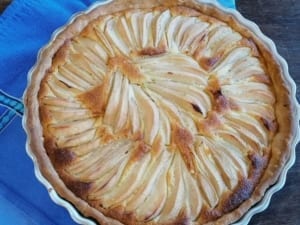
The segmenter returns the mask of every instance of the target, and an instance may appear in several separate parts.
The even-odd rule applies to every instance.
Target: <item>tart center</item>
[[[143,76],[138,68],[130,58],[123,56],[115,56],[117,57],[113,57],[108,60],[108,66],[111,71],[115,71],[119,70],[132,84],[141,84],[144,79],[143,80]]]
[[[109,71],[105,77],[106,80],[111,80],[110,84],[105,87],[110,90],[111,95],[106,97],[106,111],[103,117],[103,123],[108,126],[113,128],[112,131],[123,135],[125,132],[134,136],[136,132],[142,133],[143,138],[148,145],[152,145],[158,136],[165,136],[161,139],[164,145],[171,145],[172,131],[177,127],[188,130],[194,134],[198,133],[197,123],[202,123],[200,120],[205,118],[212,109],[211,102],[211,92],[207,90],[208,80],[207,82],[208,75],[192,57],[179,52],[168,52],[164,51],[163,54],[150,54],[150,56],[134,56],[132,59],[124,56],[116,56],[108,59],[108,69]],[[184,120],[189,121],[189,127],[187,127]],[[149,52],[157,52],[154,48]],[[166,125],[163,128],[161,122]],[[99,102],[104,101],[99,98]]]

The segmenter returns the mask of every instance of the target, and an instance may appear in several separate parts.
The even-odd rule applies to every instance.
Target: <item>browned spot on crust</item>
[[[266,128],[268,130],[275,133],[278,129],[278,125],[276,121],[277,120],[271,120],[267,118],[261,118],[263,124]]]
[[[223,205],[223,212],[226,213],[231,211],[236,208],[243,202],[250,197],[256,185],[259,181],[267,164],[267,158],[263,157],[256,153],[251,153],[247,156],[251,162],[251,168],[249,173],[249,177],[246,179],[242,179],[236,189],[229,197],[225,202]]]
[[[251,170],[249,176],[249,178],[253,180],[258,181],[258,180],[261,175],[261,174],[266,166],[268,161],[266,157],[261,156],[257,153],[249,153],[248,157],[251,162]]]
[[[93,40],[98,41],[99,41],[99,39],[95,32],[95,28],[94,27],[96,23],[95,21],[95,23],[91,22],[90,25],[85,27],[80,34],[82,38],[83,37],[87,37]]]
[[[209,112],[207,117],[203,120],[201,120],[198,124],[198,129],[200,132],[201,133],[209,134],[211,130],[215,129],[221,125],[221,121],[218,116],[216,112],[212,111],[210,112]]]
[[[212,95],[217,95],[222,93],[219,93],[221,89],[221,88],[218,78],[214,75],[212,75],[209,79],[208,81],[208,85],[206,89],[210,92],[214,94]]]
[[[202,113],[202,112],[199,106],[193,103],[191,103],[192,106],[195,111],[200,113],[201,115]]]
[[[212,93],[215,99],[216,97],[216,99],[223,96],[221,89],[218,89],[212,92]]]
[[[51,156],[55,151],[58,148],[56,142],[52,139],[54,138],[50,138],[44,137],[44,146],[47,151],[47,154]]]
[[[51,113],[50,113],[48,108],[43,106],[40,106],[39,111],[40,118],[41,120],[45,125],[49,123],[49,121],[53,120],[52,119],[52,117]]]
[[[177,145],[184,146],[188,146],[192,144],[193,142],[193,136],[187,129],[180,127],[176,125],[173,127],[175,127],[173,132],[174,138],[174,140]]]
[[[100,139],[101,137],[101,141],[105,144],[105,143],[109,143],[111,141],[115,139],[115,137],[111,130],[107,129],[109,128],[103,127],[99,127],[97,131],[97,134]]]
[[[123,56],[115,56],[117,57],[113,57],[108,60],[108,65],[112,71],[120,70],[123,74],[125,76],[129,79],[131,83],[140,83],[142,82],[144,78],[140,71],[139,71],[138,67],[135,66],[131,60]]]
[[[186,129],[175,125],[173,131],[173,141],[179,149],[180,152],[185,162],[187,167],[190,171],[192,173],[194,173],[195,169],[195,166],[193,162],[193,156],[191,150],[193,142],[193,135]]]
[[[188,225],[192,224],[192,219],[190,218],[190,214],[189,214],[187,209],[185,206],[179,213],[176,219],[177,220],[172,223],[169,224],[172,225]]]
[[[105,112],[105,108],[107,101],[108,93],[107,82],[106,80],[108,79],[105,79],[103,83],[82,94],[78,96],[78,99],[89,108],[93,115],[101,115]]]
[[[211,92],[212,96],[214,100],[214,110],[215,110],[220,113],[221,113],[229,109],[239,110],[239,106],[231,99],[226,98],[223,94],[221,88],[218,78],[214,76],[211,76],[211,77],[209,80],[207,88],[207,91]]]
[[[52,64],[52,68],[55,68],[59,66],[64,64],[69,55],[69,51],[71,43],[71,42],[68,38],[55,54],[53,58]]]
[[[215,56],[215,57],[208,58],[202,57],[204,58],[201,58],[199,63],[201,67],[208,71],[209,71],[219,62],[220,58],[219,56]]]
[[[161,47],[154,48],[152,47],[145,48],[138,53],[139,55],[144,56],[153,56],[160,55],[166,53],[166,48],[163,46]]]
[[[76,157],[75,153],[67,149],[56,149],[53,153],[53,160],[55,165],[58,166],[65,166],[71,163]]]
[[[251,38],[244,38],[240,41],[241,45],[242,45],[250,48],[251,50],[251,52],[254,57],[258,57],[259,56],[259,52],[257,48],[255,43],[254,42]]]
[[[205,49],[208,39],[208,35],[207,33],[203,33],[199,39],[197,41],[197,47],[192,56],[196,61],[200,62],[201,60],[202,55],[201,52]]]
[[[58,147],[56,141],[52,138],[46,138],[45,136],[44,142],[44,146],[47,151],[47,153],[49,156],[53,164],[57,167],[63,167],[69,164],[76,158],[76,154],[71,151],[67,149],[61,148]]]
[[[112,218],[116,218],[120,219],[124,216],[125,212],[125,211],[124,207],[120,206],[116,206],[110,209],[114,209],[113,210],[109,210],[108,212],[109,214]]]
[[[220,94],[217,98],[216,96],[215,102],[216,104],[215,105],[216,109],[218,112],[222,112],[230,108],[230,104],[226,97],[222,95],[222,92],[221,95]]]
[[[194,9],[188,7],[182,6],[175,6],[177,7],[173,7],[170,9],[172,13],[174,13],[176,15],[180,15],[192,17],[196,17],[201,15],[202,14],[198,11]]]
[[[137,146],[136,149],[135,149],[131,159],[134,161],[138,161],[144,157],[144,155],[146,155],[151,149],[144,141],[140,141]]]
[[[112,218],[117,218],[119,221],[124,223],[125,224],[136,224],[136,215],[132,212],[126,212],[126,208],[125,210],[124,206],[118,205],[120,206],[115,206],[105,211],[107,215],[111,217]]]
[[[92,184],[91,182],[87,182],[68,180],[69,181],[65,182],[67,187],[78,197],[83,198],[81,199],[86,199],[88,194],[89,189],[91,188]]]
[[[223,205],[223,212],[226,213],[231,211],[236,208],[243,202],[250,197],[253,191],[254,187],[254,183],[252,180],[244,179],[242,180],[241,180],[236,190],[231,194],[227,200]]]
[[[255,74],[257,75],[253,75],[252,78],[253,81],[266,84],[270,84],[271,82],[270,77],[265,74]]]
[[[144,136],[142,132],[141,131],[137,131],[139,132],[134,133],[132,137],[132,140],[135,141],[140,141],[144,139]]]
[[[242,179],[239,183],[236,189],[230,194],[228,196],[224,201],[220,203],[218,207],[212,210],[206,209],[203,214],[203,219],[205,223],[210,221],[214,221],[221,217],[222,215],[231,211],[238,207],[238,206],[250,197],[254,189],[254,184],[252,180],[246,179]]]
[[[250,169],[248,178],[242,178],[239,182],[236,188],[230,193],[225,193],[223,197],[224,200],[219,204],[217,208],[211,210],[205,209],[203,214],[205,222],[212,221],[217,219],[224,214],[230,212],[235,209],[246,200],[250,198],[256,186],[259,181],[268,162],[267,157],[260,156],[258,153],[249,153],[248,157],[251,163],[251,167]]]
[[[202,223],[200,224],[204,224],[210,221],[213,221],[217,219],[222,215],[220,210],[215,210],[217,209],[212,210],[208,208],[208,207],[204,205],[202,209],[201,218],[200,222]]]
[[[215,110],[220,113],[224,112],[229,109],[238,110],[239,110],[239,106],[231,99],[226,98],[222,93],[223,92],[219,89],[214,92],[212,92],[214,99],[215,102],[214,107]]]

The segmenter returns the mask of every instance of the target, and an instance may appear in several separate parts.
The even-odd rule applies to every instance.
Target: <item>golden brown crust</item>
[[[64,44],[61,47],[55,54],[53,58],[52,67],[55,68],[56,68],[65,63],[65,62],[68,57],[68,53],[70,45],[70,40],[68,39],[69,40],[65,40]]]
[[[131,160],[136,161],[137,161],[141,160],[142,156],[143,158],[145,154],[151,150],[152,149],[143,142],[145,141],[140,141],[137,146],[136,149],[135,149],[132,157]]]
[[[133,83],[141,83],[143,79],[143,76],[138,69],[130,60],[125,57],[121,56],[117,56],[109,59],[108,64],[112,71],[119,70]]]
[[[78,97],[82,103],[86,105],[94,115],[100,115],[104,113],[105,108],[107,100],[109,90],[107,88],[107,80],[109,79],[106,79],[102,84],[97,86],[86,92],[78,96]]]
[[[51,138],[51,134],[40,125],[38,117],[45,125],[51,120],[49,112],[43,108],[39,108],[38,94],[46,90],[39,90],[40,84],[47,73],[65,63],[69,46],[69,40],[83,30],[88,23],[99,16],[128,9],[149,8],[158,6],[172,7],[172,13],[191,16],[205,15],[207,21],[221,21],[228,24],[245,37],[243,44],[251,48],[254,55],[261,56],[268,75],[257,75],[257,80],[270,84],[268,76],[270,77],[276,98],[275,110],[277,122],[265,117],[261,119],[266,129],[275,134],[273,138],[270,155],[263,156],[255,155],[249,155],[252,170],[250,177],[241,179],[235,190],[225,198],[222,204],[215,210],[203,212],[204,218],[200,224],[228,224],[238,219],[254,204],[260,200],[268,187],[276,181],[290,153],[291,137],[295,131],[294,116],[295,106],[291,105],[291,98],[290,93],[286,86],[283,73],[278,63],[268,48],[262,43],[258,37],[242,25],[234,18],[213,7],[199,4],[192,0],[188,0],[183,2],[178,0],[170,1],[151,0],[146,2],[131,1],[120,0],[95,9],[87,15],[80,16],[70,25],[43,51],[40,61],[33,72],[32,81],[26,93],[25,102],[27,109],[27,131],[30,131],[29,138],[29,145],[38,161],[41,172],[61,196],[74,204],[85,216],[94,218],[102,224],[121,224],[115,218],[126,224],[152,224],[150,223],[136,222],[134,216],[126,214],[123,209],[105,210],[101,212],[84,202],[91,187],[90,182],[75,181],[63,176],[59,177],[58,173],[65,174],[59,170],[55,170],[52,164],[59,167],[70,163],[77,157],[66,149],[57,149],[56,141]],[[106,94],[100,86],[80,96],[79,99],[95,114],[102,114],[106,103],[97,101],[98,97]],[[183,155],[189,169],[193,170],[189,148],[193,141],[189,132],[180,128],[175,128],[174,134],[177,145]],[[224,97],[216,82],[211,91],[215,99],[217,113],[235,105]],[[205,120],[199,122],[199,128],[203,133],[222,125],[222,121],[218,117],[216,112],[211,112]],[[128,76],[135,82],[140,82],[140,74],[138,70],[122,59],[122,63],[118,63]],[[218,62],[218,56],[211,58],[203,58],[200,62],[204,69],[211,70]],[[142,142],[137,148],[137,161],[150,149]],[[164,50],[145,49],[140,54],[150,56],[164,53]],[[176,222],[170,224],[193,224],[188,218],[178,218]],[[197,112],[203,113],[198,106],[192,104],[192,108]],[[181,4],[187,7],[173,7]],[[49,160],[46,149],[52,161]],[[109,63],[114,65],[115,61]],[[262,172],[265,167],[266,172]]]
[[[144,49],[139,52],[139,55],[146,56],[152,56],[159,55],[165,53],[166,53],[166,48],[163,46],[159,46],[161,47],[155,48],[149,47]]]
[[[220,56],[214,56],[216,57],[207,58],[203,57],[200,61],[200,65],[206,70],[210,70],[219,62],[220,58]]]
[[[91,186],[91,183],[87,182],[75,181],[70,180],[66,180],[65,183],[68,188],[78,197],[83,198],[81,199],[86,199],[87,197],[87,193]]]
[[[219,129],[217,128],[222,124],[218,115],[216,112],[213,111],[208,114],[208,115],[204,120],[199,122],[198,124],[200,132],[203,133],[209,133],[215,129]]]

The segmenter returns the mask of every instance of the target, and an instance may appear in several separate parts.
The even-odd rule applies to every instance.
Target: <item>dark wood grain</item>
[[[11,0],[0,0],[0,14],[3,12],[6,7],[10,4]]]
[[[289,65],[289,69],[291,76],[295,79],[298,88],[300,85],[300,0],[237,0],[237,9],[247,18],[258,24],[262,31],[275,42],[279,52],[287,61]],[[284,188],[273,196],[269,207],[265,211],[254,216],[248,225],[300,225],[300,146],[298,146],[296,152],[297,156],[296,163],[288,173],[286,184]],[[297,98],[300,99],[300,89],[297,90]]]

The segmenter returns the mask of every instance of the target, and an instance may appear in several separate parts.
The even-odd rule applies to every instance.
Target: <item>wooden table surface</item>
[[[262,31],[276,43],[279,52],[288,62],[291,76],[295,79],[298,87],[300,86],[300,0],[237,0],[237,9],[247,18],[258,24]],[[296,151],[297,158],[295,164],[288,173],[286,184],[282,190],[277,193],[272,197],[270,205],[265,211],[254,216],[248,225],[300,225],[300,144]],[[10,1],[11,0],[0,0],[0,13]],[[297,91],[297,98],[300,99],[300,87]]]
[[[2,12],[11,1],[12,0],[0,0],[0,14]]]

